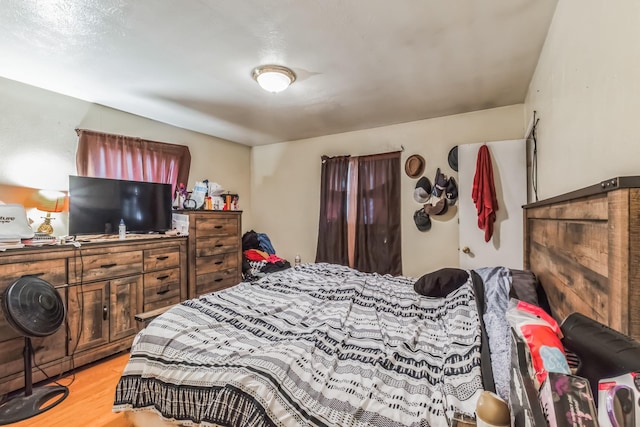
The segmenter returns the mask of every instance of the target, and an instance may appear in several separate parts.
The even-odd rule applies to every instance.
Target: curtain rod
[[[75,128],[75,131],[78,137],[80,134],[80,132],[87,132],[96,134],[107,135],[123,137],[129,138],[140,139],[145,139],[137,136],[126,135],[122,134],[118,134],[107,132],[98,131],[89,129],[79,128]]]
[[[187,145],[174,143],[163,141],[152,140],[138,136],[134,136],[104,132],[87,129],[79,128],[75,128],[75,131],[78,137],[80,136],[80,132],[86,132],[91,134],[95,134],[111,136],[126,138],[137,141],[142,141],[159,144],[172,145],[186,146]]]
[[[405,151],[405,149],[403,145],[401,145],[400,150],[391,151],[378,153],[368,154],[356,156],[348,155],[350,154],[344,155],[337,155],[333,156],[323,155],[321,157],[322,161],[333,157],[351,157],[355,158],[360,157],[366,157],[370,156],[387,155],[396,153],[400,153]]]

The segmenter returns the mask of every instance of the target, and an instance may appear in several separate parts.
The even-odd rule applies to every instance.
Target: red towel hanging
[[[476,206],[478,218],[478,227],[485,231],[485,243],[491,239],[493,232],[493,227],[496,217],[496,213],[498,206],[494,183],[491,157],[487,145],[482,145],[479,150],[478,153],[472,191],[472,198]]]

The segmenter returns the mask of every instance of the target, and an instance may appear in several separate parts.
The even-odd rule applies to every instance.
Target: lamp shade
[[[39,190],[35,196],[35,207],[39,210],[46,212],[55,213],[64,211],[65,206],[65,201],[66,197],[65,193],[59,191],[43,190]]]
[[[257,83],[265,90],[269,92],[276,93],[280,92],[286,89],[289,85],[295,81],[296,77],[293,71],[288,68],[276,65],[264,65],[253,69],[253,76]]]

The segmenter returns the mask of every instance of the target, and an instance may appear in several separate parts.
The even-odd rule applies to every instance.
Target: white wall
[[[413,212],[421,207],[412,197],[417,179],[410,179],[404,172],[404,162],[411,154],[420,154],[427,160],[425,175],[432,181],[439,166],[446,175],[458,176],[448,165],[447,154],[454,145],[496,140],[521,138],[524,133],[523,104],[513,106],[334,135],[257,147],[252,150],[252,172],[251,191],[254,210],[253,223],[256,231],[267,233],[279,255],[292,261],[296,253],[301,254],[304,263],[315,259],[319,214],[321,156],[325,154],[330,156],[347,154],[362,155],[404,149],[401,159],[402,165],[401,198],[403,271],[405,275],[417,277],[429,271],[447,266],[458,267],[458,236],[457,209],[451,209],[443,217],[432,217],[432,229],[426,232],[418,232],[413,221]]]
[[[640,175],[640,141],[638,129],[640,106],[640,0],[563,0],[559,2],[526,99],[525,108],[525,123],[530,122],[534,109],[540,118],[538,131],[539,197],[543,199],[594,184],[611,177],[633,175]]]
[[[80,128],[139,137],[157,141],[186,145],[190,149],[192,160],[188,187],[192,188],[194,181],[206,179],[220,183],[225,189],[240,195],[240,204],[243,211],[243,228],[251,227],[250,168],[250,147],[179,128],[123,112],[40,89],[0,77],[0,183],[35,188],[68,190],[68,175],[76,174],[75,159],[78,137],[73,129]]]

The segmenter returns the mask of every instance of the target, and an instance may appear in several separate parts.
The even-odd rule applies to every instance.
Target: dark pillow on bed
[[[419,278],[414,284],[414,290],[420,295],[432,297],[444,297],[464,284],[468,280],[469,276],[468,272],[464,270],[455,268],[445,268],[426,274]]]
[[[512,284],[510,292],[510,296],[519,300],[527,302],[534,305],[539,306],[537,291],[539,284],[538,280],[533,272],[524,270],[510,269],[512,280]]]

